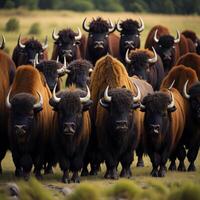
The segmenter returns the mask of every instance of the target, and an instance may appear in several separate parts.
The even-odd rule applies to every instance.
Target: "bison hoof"
[[[81,176],[88,176],[89,174],[89,173],[87,169],[83,169],[81,173]]]
[[[132,176],[131,170],[129,168],[128,170],[122,169],[121,174],[120,172],[120,177],[129,178]]]
[[[180,163],[178,167],[178,171],[185,172],[186,170],[185,164],[184,163]]]
[[[144,163],[142,159],[141,161],[138,161],[137,166],[138,167],[144,167]]]
[[[26,173],[24,172],[23,176],[25,181],[28,181],[30,177],[30,173]]]
[[[44,173],[45,175],[52,174],[53,174],[53,169],[51,168],[47,169],[46,168]]]
[[[118,178],[117,170],[115,169],[111,171],[110,176],[111,179],[117,180]]]
[[[164,169],[160,169],[158,172],[158,176],[161,177],[165,177],[166,173],[166,170]]]
[[[36,173],[35,176],[38,180],[42,180],[43,178],[44,177],[40,174],[42,173]]]
[[[71,179],[72,182],[76,183],[80,183],[80,179],[79,176],[75,176],[73,175]]]
[[[158,177],[158,170],[157,169],[153,169],[151,173],[152,177]]]
[[[63,176],[61,181],[64,183],[70,183],[70,179],[68,177],[64,176]]]
[[[169,170],[172,171],[176,171],[176,164],[175,163],[171,163],[169,167]]]
[[[188,171],[191,172],[196,171],[196,167],[195,167],[194,163],[191,163],[188,168]]]

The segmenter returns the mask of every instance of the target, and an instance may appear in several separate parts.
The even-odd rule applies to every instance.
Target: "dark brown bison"
[[[179,51],[179,47],[178,43],[180,42],[181,37],[179,32],[177,29],[177,35],[175,39],[173,36],[171,36],[168,29],[162,26],[154,26],[150,31],[145,44],[145,48],[152,49],[152,47],[154,47],[157,53],[161,58],[162,59],[165,72],[166,73],[170,70],[175,63],[178,58],[180,53]]]
[[[131,76],[135,75],[142,79],[146,80],[147,82],[151,84],[154,90],[159,90],[160,86],[161,83],[164,77],[164,70],[163,66],[162,61],[158,55],[157,54],[154,48],[153,47],[153,52],[147,49],[142,50],[138,49],[133,51],[133,49],[129,54],[129,50],[128,49],[125,57],[126,67],[129,76]]]
[[[176,65],[183,65],[191,68],[196,71],[198,77],[200,80],[200,55],[199,55],[195,53],[188,53],[184,55],[177,60]]]
[[[144,142],[146,150],[151,160],[153,169],[151,175],[155,177],[161,177],[165,176],[166,172],[166,163],[171,154],[175,154],[172,161],[175,162],[176,156],[181,160],[181,155],[179,149],[183,146],[179,142],[181,138],[184,129],[186,114],[184,107],[184,99],[176,89],[172,88],[169,92],[168,89],[163,89],[160,91],[150,95],[147,95],[143,100],[141,104],[141,111],[145,112],[144,121],[145,132],[144,137]]]
[[[90,92],[87,86],[87,92],[81,90],[72,86],[60,92],[57,94],[55,94],[55,88],[53,92],[53,96],[50,101],[50,105],[54,108],[55,112],[55,139],[57,156],[60,166],[61,170],[63,171],[63,175],[62,180],[65,183],[70,182],[71,179],[74,182],[80,182],[80,179],[78,173],[81,169],[83,164],[83,160],[89,140],[91,129],[90,117],[88,111],[92,102],[90,99]],[[72,178],[69,177],[69,171],[73,172]]]
[[[180,171],[185,171],[186,169],[184,162],[185,157],[187,156],[190,163],[188,170],[191,171],[195,170],[195,167],[194,162],[196,158],[199,146],[199,126],[197,121],[198,117],[199,108],[198,107],[198,99],[199,83],[198,78],[196,72],[192,69],[191,68],[182,65],[174,67],[173,68],[165,78],[163,82],[161,87],[165,87],[166,88],[172,85],[178,90],[179,90],[183,97],[185,97],[184,100],[184,108],[186,112],[186,120],[184,132],[182,137],[181,142],[188,150],[187,155],[185,148],[182,147],[179,151],[180,151],[181,157],[180,163],[178,169]],[[171,164],[170,169],[172,170],[176,169],[175,159]],[[189,89],[190,94],[187,93],[187,89]]]
[[[147,95],[147,93],[153,91],[152,87],[147,83],[134,77],[130,78],[127,73],[125,68],[122,63],[115,59],[111,56],[105,56],[97,62],[91,77],[91,82],[90,86],[91,90],[91,99],[93,100],[93,104],[91,108],[91,117],[93,121],[93,128],[91,138],[91,143],[90,148],[92,153],[97,155],[93,155],[96,159],[98,167],[99,157],[99,151],[103,156],[100,160],[106,159],[108,169],[107,167],[106,177],[111,178],[117,178],[116,169],[116,162],[120,162],[119,157],[112,157],[115,156],[111,153],[115,145],[115,142],[117,142],[117,138],[113,138],[113,143],[108,142],[106,139],[109,135],[107,121],[109,115],[108,111],[103,108],[99,103],[100,98],[103,93],[108,85],[112,88],[121,88],[123,87],[131,91],[132,96],[136,97],[137,96],[144,97],[141,95]],[[133,114],[134,124],[134,134],[136,139],[133,144],[139,144],[143,130],[142,119],[143,121],[143,114],[138,110],[134,110]],[[104,148],[105,144],[109,151],[107,152],[111,157],[109,162],[107,157],[105,157],[105,153]],[[117,151],[113,153],[118,154],[121,154]],[[120,101],[124,106],[123,102]],[[110,149],[108,148],[110,144]],[[115,120],[115,118],[112,119]]]
[[[50,97],[51,97],[51,93],[46,83],[41,78],[39,71],[30,65],[25,65],[19,67],[16,72],[16,75],[6,100],[6,106],[10,109],[9,120],[9,136],[10,146],[14,163],[16,168],[15,173],[16,176],[22,176],[28,179],[33,163],[35,167],[35,174],[37,178],[41,178],[41,170],[46,163],[53,161],[53,155],[51,151],[52,125],[53,116],[53,112],[48,102]]]
[[[21,42],[21,34],[18,39],[18,43],[16,47],[15,47],[13,51],[12,58],[16,66],[17,67],[21,65],[31,64],[32,66],[34,63],[34,59],[35,61],[36,54],[38,54],[38,59],[39,61],[48,59],[47,50],[48,45],[46,36],[44,44],[42,44],[37,40],[33,38],[29,39],[23,39]]]
[[[80,89],[86,90],[86,86],[90,84],[90,76],[93,70],[93,66],[89,61],[82,59],[77,59],[79,60],[75,60],[70,63],[67,68],[68,72],[67,73],[68,75],[66,81],[66,86],[69,86],[74,84],[78,88],[82,88]]]
[[[124,64],[126,63],[125,60],[126,51],[129,49],[130,50],[140,49],[140,34],[144,29],[144,23],[142,19],[140,17],[140,23],[131,19],[128,19],[124,21],[118,21],[116,28],[118,32],[120,32],[119,51],[119,57],[120,61]]]
[[[87,40],[85,58],[90,61],[94,66],[96,62],[96,61],[103,56],[104,56],[108,53],[114,56],[118,55],[118,51],[119,45],[118,47],[119,41],[119,37],[113,34],[112,34],[115,30],[115,25],[110,21],[108,22],[99,17],[97,19],[93,19],[90,23],[88,27],[88,25],[86,25],[86,17],[84,20],[82,26],[85,31],[88,32],[88,36]]]
[[[68,63],[76,59],[80,59],[80,58],[84,57],[84,50],[85,36],[83,35],[78,27],[78,33],[75,32],[71,29],[69,28],[61,30],[57,35],[54,28],[52,35],[53,40],[54,38],[54,46],[52,54],[52,60],[56,60],[58,58],[60,62],[64,63],[64,58],[65,56],[66,60]]]
[[[10,85],[12,84],[15,73],[15,65],[14,63],[8,55],[4,52],[3,53],[3,49],[5,46],[5,39],[3,39],[1,44],[0,47],[0,139],[1,137],[0,144],[0,175],[2,172],[1,162],[5,155],[8,148],[9,148],[8,139],[8,125],[7,127],[8,121],[8,110],[7,110],[5,102],[6,102],[6,97],[8,93]]]

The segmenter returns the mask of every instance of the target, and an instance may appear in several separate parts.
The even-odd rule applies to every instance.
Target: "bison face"
[[[50,100],[50,104],[58,114],[58,121],[60,133],[64,136],[68,136],[70,137],[77,136],[81,130],[82,125],[83,113],[84,111],[88,111],[89,108],[92,103],[90,99],[90,92],[88,87],[87,86],[87,94],[85,94],[86,92],[76,89],[72,88],[72,90],[68,89],[64,92],[60,92],[57,97],[55,93],[56,87],[55,87],[53,91],[53,96]]]
[[[42,110],[42,106],[43,102],[42,96],[38,93],[40,98],[37,104],[35,97],[30,94],[24,93],[19,93],[14,96],[11,100],[10,102],[8,94],[7,101],[7,105],[10,109],[11,115],[10,113],[11,119],[11,128],[13,136],[13,137],[18,139],[18,141],[24,141],[28,139],[31,135],[32,132],[34,128],[36,118],[36,114]]]
[[[171,99],[166,93],[160,92],[156,92],[153,94],[149,95],[145,97],[144,98],[141,105],[141,111],[145,112],[144,124],[146,132],[147,132],[147,137],[148,137],[153,140],[157,140],[157,139],[162,137],[168,130],[170,126],[170,113],[175,111],[176,109],[174,104],[174,100],[173,93],[171,93]]]
[[[111,89],[108,95],[108,87],[107,87],[104,93],[104,97],[100,99],[100,105],[105,108],[108,112],[109,113],[107,121],[109,122],[109,127],[111,128],[110,133],[116,135],[120,135],[123,133],[125,133],[133,127],[133,110],[139,108],[139,103],[135,102],[133,97],[130,91],[124,88]]]

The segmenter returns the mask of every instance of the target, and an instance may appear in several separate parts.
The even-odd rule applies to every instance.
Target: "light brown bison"
[[[53,112],[48,102],[50,97],[51,97],[51,93],[47,85],[41,77],[39,71],[30,65],[25,65],[19,67],[16,72],[16,75],[6,100],[7,107],[10,109],[9,120],[9,139],[14,163],[16,168],[15,175],[18,176],[23,176],[28,179],[33,163],[35,167],[35,174],[37,178],[41,178],[41,169],[47,162],[51,162],[53,158],[53,155],[51,151],[52,123],[53,116]]]
[[[0,175],[2,172],[1,162],[4,157],[9,146],[8,141],[8,111],[6,107],[5,101],[9,90],[10,85],[12,84],[15,73],[15,65],[14,63],[8,55],[2,50],[5,46],[5,41],[4,38],[0,46],[0,139],[1,137],[0,144]]]

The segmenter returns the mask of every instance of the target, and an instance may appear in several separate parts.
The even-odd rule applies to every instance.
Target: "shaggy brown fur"
[[[138,33],[138,30],[136,30],[140,27],[138,22],[134,20],[130,19],[128,19],[126,20],[121,22],[120,25],[120,26],[122,29],[121,33],[123,34],[124,33],[129,34],[133,34]]]
[[[102,33],[108,32],[109,28],[110,28],[110,24],[108,24],[108,22],[100,17],[96,18],[98,19],[93,19],[90,23],[89,28],[89,32]]]
[[[181,33],[187,38],[190,38],[194,44],[195,42],[196,44],[197,38],[198,40],[196,33],[190,30],[186,30]]]

